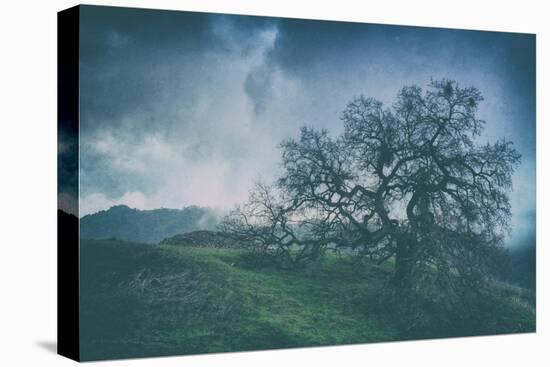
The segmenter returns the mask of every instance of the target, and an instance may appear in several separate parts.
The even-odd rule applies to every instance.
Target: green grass
[[[235,351],[403,340],[418,337],[436,337],[534,331],[534,313],[524,305],[500,298],[491,303],[491,309],[481,316],[484,320],[473,332],[425,327],[421,330],[410,330],[413,320],[395,298],[386,296],[389,268],[351,261],[348,257],[327,256],[321,263],[294,270],[255,266],[247,253],[239,250],[142,245],[115,241],[81,241],[81,345],[82,359],[87,360]]]

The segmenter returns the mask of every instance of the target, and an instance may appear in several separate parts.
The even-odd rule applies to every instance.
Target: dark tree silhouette
[[[327,131],[303,127],[299,138],[282,142],[283,174],[273,186],[259,184],[252,193],[248,202],[230,214],[224,224],[227,232],[256,248],[297,261],[319,257],[329,247],[347,248],[381,262],[394,258],[395,268],[392,281],[395,286],[408,288],[420,283],[419,279],[428,275],[470,285],[480,283],[486,278],[499,255],[503,237],[509,229],[510,206],[507,194],[511,187],[511,176],[520,159],[511,142],[504,140],[480,145],[484,122],[476,117],[479,103],[484,99],[475,87],[461,88],[454,80],[431,81],[425,93],[417,86],[403,87],[392,107],[385,107],[378,100],[361,96],[352,100],[343,112],[344,133],[336,138],[330,137]]]

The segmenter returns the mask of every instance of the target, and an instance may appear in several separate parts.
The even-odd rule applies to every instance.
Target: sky
[[[80,58],[80,216],[121,204],[141,209],[174,208],[196,205],[227,209],[245,200],[253,183],[259,179],[268,181],[276,176],[280,166],[279,144],[282,139],[296,137],[302,125],[328,129],[334,136],[342,131],[341,114],[347,102],[361,94],[391,105],[402,86],[414,84],[424,87],[433,79],[450,78],[465,86],[476,86],[484,97],[478,116],[487,121],[483,139],[490,141],[503,137],[512,140],[522,156],[522,162],[514,177],[514,190],[511,194],[513,233],[509,243],[520,244],[534,239],[535,217],[535,35],[261,17],[84,6],[81,11]]]

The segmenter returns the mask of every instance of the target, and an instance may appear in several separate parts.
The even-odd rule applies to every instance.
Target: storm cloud
[[[335,134],[341,131],[340,115],[347,102],[361,93],[391,104],[401,86],[412,84],[426,86],[431,79],[452,78],[464,86],[473,85],[479,88],[485,98],[479,116],[487,121],[484,139],[492,141],[503,136],[513,141],[523,157],[514,181],[512,243],[534,234],[535,192],[535,39],[533,35],[259,17],[83,6],[81,15],[80,216],[120,204],[144,209],[162,207],[179,208],[189,205],[211,206],[225,209],[245,200],[254,181],[260,178],[268,180],[277,175],[280,159],[278,145],[282,139],[296,136],[303,125],[326,129]]]

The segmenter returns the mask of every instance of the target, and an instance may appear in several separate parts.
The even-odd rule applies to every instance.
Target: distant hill
[[[78,225],[78,218],[74,215],[66,212],[60,209],[57,210],[58,218],[58,225],[63,226],[72,227],[70,228],[75,227],[75,229]]]
[[[58,209],[57,213],[58,221],[58,241],[60,245],[68,247],[73,246],[78,247],[78,218],[74,215],[67,213],[62,210]]]
[[[192,206],[181,209],[165,209],[143,210],[133,209],[123,205],[118,205],[107,210],[84,216],[80,221],[81,237],[91,239],[106,239],[115,238],[128,241],[147,243],[157,243],[165,238],[180,234],[198,230],[214,230],[219,222],[219,217],[213,209]]]

